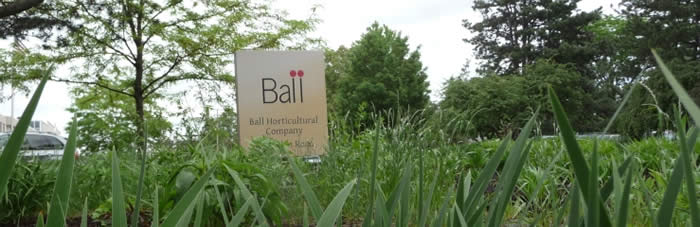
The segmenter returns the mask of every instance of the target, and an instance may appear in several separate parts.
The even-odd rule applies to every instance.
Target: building
[[[56,135],[60,135],[60,132],[57,127],[53,124],[51,122],[35,120],[30,122],[30,126],[28,131],[33,132],[46,133]],[[18,120],[11,117],[0,115],[0,133],[8,133],[13,131],[17,124]]]
[[[17,120],[7,116],[0,115],[0,133],[5,132],[11,132],[14,128],[16,125],[18,121]]]

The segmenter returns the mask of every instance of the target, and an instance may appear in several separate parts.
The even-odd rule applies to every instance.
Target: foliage
[[[477,35],[464,41],[476,46],[476,57],[486,61],[479,70],[484,74],[492,72],[499,75],[517,74],[540,58],[550,58],[559,63],[573,63],[580,72],[593,59],[596,50],[587,46],[592,35],[584,30],[585,26],[599,18],[600,11],[586,12],[577,12],[576,7],[579,0],[556,1],[540,0],[525,0],[485,1],[474,1],[472,8],[481,14],[482,21],[475,22],[464,19],[463,26]]]
[[[527,66],[521,77],[517,75],[501,77],[488,76],[468,79],[464,78],[452,78],[446,82],[443,92],[444,98],[439,105],[443,109],[451,109],[461,112],[473,111],[474,115],[470,122],[476,130],[480,136],[490,138],[501,137],[510,131],[517,130],[516,125],[524,123],[532,112],[540,106],[547,106],[545,90],[547,86],[551,86],[564,97],[564,104],[567,108],[576,109],[584,109],[586,103],[590,102],[589,97],[579,85],[585,82],[581,75],[569,64],[557,64],[551,61],[539,60],[535,64]],[[601,119],[592,118],[585,112],[572,114],[575,125],[585,131],[592,131],[599,130],[603,127],[598,123]],[[540,128],[543,133],[553,133],[553,124],[551,114],[544,114],[540,120]]]
[[[107,92],[103,92],[101,89],[92,87],[77,87],[72,90],[72,94],[76,97],[75,105],[67,109],[78,119],[75,123],[78,127],[81,140],[78,142],[78,146],[82,148],[84,152],[95,152],[113,150],[131,150],[136,147],[133,138],[137,138],[136,130],[132,125],[123,123],[136,118],[134,109],[133,100],[123,95]],[[172,127],[171,123],[165,118],[165,111],[163,107],[151,104],[151,99],[146,100],[147,108],[145,119],[145,126],[150,143],[152,144],[165,137],[165,133]]]
[[[355,42],[348,52],[348,64],[344,74],[339,74],[334,82],[336,87],[333,92],[334,96],[329,98],[331,102],[331,110],[342,116],[356,111],[359,106],[366,105],[366,109],[377,114],[391,109],[400,110],[419,110],[426,106],[429,100],[427,76],[420,60],[420,54],[418,50],[410,51],[407,41],[408,38],[390,29],[386,26],[375,23],[366,29],[368,30],[359,40]],[[373,122],[364,121],[363,127],[371,126]],[[343,68],[343,61],[339,60],[339,67]],[[351,115],[351,121],[360,120]]]
[[[256,3],[244,0],[201,1],[170,1],[166,2],[154,1],[62,1],[56,2],[54,10],[44,12],[46,17],[60,19],[70,19],[77,23],[76,28],[69,31],[63,42],[70,45],[53,45],[54,60],[71,66],[71,74],[53,76],[52,80],[90,86],[133,99],[133,107],[122,111],[134,111],[131,123],[140,139],[145,138],[144,123],[146,115],[146,102],[155,103],[160,96],[163,89],[184,81],[197,81],[211,83],[231,83],[234,77],[223,67],[232,62],[232,53],[243,48],[273,48],[283,46],[295,46],[313,26],[316,19],[300,20],[289,20],[265,3]],[[145,145],[142,140],[139,144],[142,149]]]

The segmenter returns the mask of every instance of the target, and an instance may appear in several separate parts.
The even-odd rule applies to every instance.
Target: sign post
[[[322,51],[258,51],[246,50],[235,53],[237,107],[240,142],[243,147],[247,148],[253,138],[263,136],[283,141],[288,141],[292,152],[296,155],[303,156],[320,155],[324,153],[328,138],[327,111],[325,83],[325,65]]]

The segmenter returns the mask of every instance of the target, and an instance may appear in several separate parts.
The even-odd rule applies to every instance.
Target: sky
[[[470,33],[462,26],[462,20],[466,19],[478,21],[481,17],[471,9],[472,1],[464,0],[327,0],[278,0],[273,2],[272,7],[289,12],[289,18],[303,19],[309,17],[314,6],[321,6],[315,12],[317,17],[322,20],[311,35],[313,37],[320,37],[325,40],[327,46],[334,49],[342,45],[348,47],[362,35],[374,21],[383,24],[407,37],[412,50],[420,46],[421,60],[427,72],[433,102],[439,101],[441,88],[448,78],[460,75],[464,64],[470,59],[472,65],[478,64],[472,52],[473,47],[463,42],[464,38],[470,37]],[[67,124],[73,116],[65,110],[73,103],[68,93],[69,87],[63,83],[49,82],[46,86],[44,93],[34,116],[34,120],[41,120],[53,123],[64,133]],[[612,6],[616,7],[620,0],[584,0],[579,3],[580,10],[589,11],[603,6],[603,13],[610,14],[614,12]],[[29,98],[21,95],[15,99],[14,116],[20,116]],[[11,116],[11,101],[0,103],[0,115]],[[7,95],[11,91],[6,86],[1,92]],[[9,43],[0,41],[3,46]]]

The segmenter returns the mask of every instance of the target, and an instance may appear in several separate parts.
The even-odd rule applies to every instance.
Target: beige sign
[[[327,112],[323,53],[319,51],[238,51],[235,56],[238,114],[240,141],[243,146],[247,148],[252,139],[263,136],[289,142],[293,153],[304,156],[324,154],[328,139]]]

